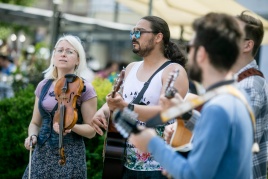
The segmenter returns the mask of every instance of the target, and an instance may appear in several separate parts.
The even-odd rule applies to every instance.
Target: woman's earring
[[[77,71],[78,65],[75,65],[74,72],[74,74],[77,74]]]

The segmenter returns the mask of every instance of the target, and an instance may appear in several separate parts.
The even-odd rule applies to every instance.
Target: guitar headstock
[[[125,68],[121,70],[120,74],[118,74],[118,76],[114,83],[112,94],[112,98],[114,98],[115,94],[115,93],[119,91],[121,86],[123,83],[123,82],[125,75]]]
[[[171,72],[170,72],[166,87],[165,93],[165,97],[169,98],[169,99],[174,97],[176,92],[178,91],[174,88],[174,83],[177,78],[179,73],[179,69],[178,69],[176,70],[175,70]]]
[[[137,127],[137,120],[138,114],[133,111],[129,110],[127,107],[122,110],[120,110],[118,109],[114,111],[113,116],[113,121],[115,126],[118,131],[124,138],[128,138],[131,133],[138,133],[139,131],[139,129]]]

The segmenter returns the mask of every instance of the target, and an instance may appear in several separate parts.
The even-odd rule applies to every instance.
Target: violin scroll
[[[61,165],[65,165],[66,161],[66,158],[64,152],[64,148],[63,147],[59,149],[59,151],[61,158],[59,161],[60,166]]]

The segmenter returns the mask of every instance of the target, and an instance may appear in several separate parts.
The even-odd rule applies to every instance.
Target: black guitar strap
[[[141,99],[142,99],[142,98],[150,83],[153,77],[160,71],[172,62],[170,61],[166,61],[163,65],[158,68],[148,80],[149,81],[145,82],[143,87],[136,98],[132,100],[134,101],[131,102],[131,104],[139,104]]]

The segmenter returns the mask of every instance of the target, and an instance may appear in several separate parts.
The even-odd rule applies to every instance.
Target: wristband
[[[134,104],[130,103],[128,105],[128,109],[132,111],[134,111]]]
[[[38,138],[38,136],[34,134],[30,136],[30,140],[32,137],[33,136],[35,136],[37,140]]]

